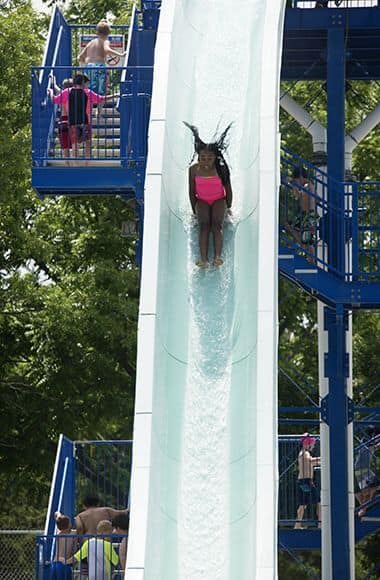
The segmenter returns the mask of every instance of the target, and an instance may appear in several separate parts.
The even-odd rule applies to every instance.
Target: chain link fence
[[[36,530],[0,530],[0,580],[33,580],[35,576],[35,536],[44,532]]]

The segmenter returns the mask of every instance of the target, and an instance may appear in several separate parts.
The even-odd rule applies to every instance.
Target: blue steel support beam
[[[335,211],[331,211],[329,216],[330,232],[329,263],[339,271],[344,271],[344,243],[343,216],[344,202],[343,187],[339,185],[344,181],[345,135],[345,30],[343,26],[338,24],[342,21],[337,20],[337,27],[328,29],[328,58],[327,93],[327,145],[328,167],[329,185],[328,191],[329,203],[333,204]]]
[[[325,375],[328,379],[327,411],[329,430],[329,455],[330,477],[329,485],[330,499],[330,513],[331,571],[333,580],[351,580],[351,573],[348,487],[348,446],[347,429],[349,420],[347,390],[348,369],[346,348],[347,312],[342,305],[337,305],[335,309],[324,308],[324,324],[328,334],[328,353],[325,362]],[[344,272],[344,223],[343,218],[344,202],[343,189],[335,184],[344,182],[345,134],[345,71],[346,65],[344,20],[338,14],[328,31],[327,72],[327,151],[329,183],[329,206],[334,208],[329,215],[330,234],[329,239],[329,262],[339,272]]]
[[[326,407],[326,415],[321,417],[329,424],[330,493],[331,519],[331,532],[332,576],[333,580],[351,580],[348,487],[348,451],[347,428],[350,419],[349,406],[349,400],[347,396],[347,380],[349,367],[346,350],[346,334],[348,327],[348,311],[338,304],[335,310],[327,308],[324,309],[324,321],[325,329],[328,333],[328,354],[325,361],[325,375],[329,381],[329,393],[325,401],[322,401],[322,407]]]

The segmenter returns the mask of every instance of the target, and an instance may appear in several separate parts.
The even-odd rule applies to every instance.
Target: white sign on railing
[[[375,7],[380,5],[378,1],[379,0],[328,0],[325,7],[338,8],[336,7],[345,8],[356,8]],[[318,0],[296,0],[294,3],[297,8],[315,8]],[[324,1],[319,3],[324,4]]]

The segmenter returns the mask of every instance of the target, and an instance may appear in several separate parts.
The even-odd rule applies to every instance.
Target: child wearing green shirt
[[[112,565],[116,566],[118,562],[118,556],[109,539],[110,538],[101,538],[95,537],[86,540],[78,551],[73,555],[73,560],[79,562],[87,558],[88,568],[88,580],[110,580],[112,573]],[[112,525],[110,521],[106,520],[101,520],[98,524],[96,530],[98,536],[107,536],[112,534]]]

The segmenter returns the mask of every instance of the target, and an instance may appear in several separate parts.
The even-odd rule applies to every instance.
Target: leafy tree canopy
[[[30,4],[20,1],[7,6],[0,14],[0,60],[2,79],[0,90],[0,105],[2,113],[2,130],[0,138],[0,159],[2,175],[0,227],[0,404],[4,411],[0,425],[0,462],[2,475],[0,482],[3,494],[13,499],[6,504],[13,507],[28,489],[35,525],[42,525],[58,436],[62,432],[72,438],[130,438],[132,427],[135,369],[138,274],[134,261],[135,257],[134,241],[121,237],[121,223],[133,217],[132,207],[119,198],[51,198],[40,201],[30,186],[30,67],[41,62],[47,20],[33,11]],[[34,510],[39,507],[39,524]]]

